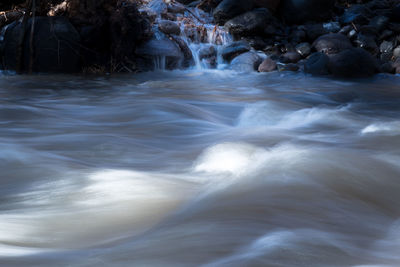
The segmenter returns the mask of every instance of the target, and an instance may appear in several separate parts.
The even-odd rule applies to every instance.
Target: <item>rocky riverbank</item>
[[[69,0],[65,1],[55,0],[37,4],[32,0],[12,8],[12,4],[5,1],[0,8],[7,11],[0,16],[0,24],[3,28],[0,39],[0,47],[3,69],[21,72],[134,72],[161,68],[171,69],[197,67],[202,68],[229,68],[239,71],[303,71],[316,75],[331,75],[339,77],[363,77],[382,72],[395,74],[400,72],[400,3],[396,0],[347,1],[343,0],[205,0],[201,1],[181,0],[124,1],[120,0],[83,1]]]

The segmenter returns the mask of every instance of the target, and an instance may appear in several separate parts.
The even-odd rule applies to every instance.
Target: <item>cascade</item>
[[[223,46],[232,42],[233,38],[222,26],[214,25],[212,16],[206,12],[196,7],[185,6],[175,1],[161,0],[155,0],[144,2],[141,11],[145,11],[149,16],[154,18],[153,30],[154,34],[154,39],[159,42],[153,42],[153,45],[141,50],[140,53],[150,55],[153,61],[152,65],[155,70],[163,70],[173,68],[217,69],[222,69],[226,67],[221,56],[221,51]],[[160,30],[159,26],[161,22],[166,20],[171,21],[179,26],[180,31],[179,35],[165,33]]]

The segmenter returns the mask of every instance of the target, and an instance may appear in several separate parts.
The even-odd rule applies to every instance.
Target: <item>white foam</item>
[[[379,134],[395,135],[400,134],[400,121],[396,121],[392,122],[388,122],[376,123],[368,125],[368,126],[361,130],[361,134],[363,135],[368,134],[381,133]]]

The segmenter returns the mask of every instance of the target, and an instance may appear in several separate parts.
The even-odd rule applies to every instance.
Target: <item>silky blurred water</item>
[[[228,71],[176,71],[100,77],[58,76],[0,76],[0,266],[400,266],[400,77],[378,76],[370,80],[340,81],[295,74],[240,74]]]

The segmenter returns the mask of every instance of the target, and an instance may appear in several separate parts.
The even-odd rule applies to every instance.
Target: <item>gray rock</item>
[[[305,42],[303,43],[298,44],[295,48],[296,52],[302,56],[302,57],[306,57],[310,55],[311,51],[311,45],[309,43]]]
[[[393,42],[387,41],[383,41],[380,46],[380,51],[381,53],[385,53],[392,52],[394,48],[394,46]]]
[[[343,51],[330,57],[329,65],[328,66],[330,71],[334,76],[346,78],[350,78],[367,77],[371,76],[375,74],[378,67],[376,60],[372,55],[363,49],[359,48],[352,48]]]
[[[231,63],[231,68],[236,71],[243,72],[252,72],[258,69],[258,68],[262,61],[262,58],[254,52],[247,52],[245,53],[240,55],[234,58]]]
[[[393,56],[395,59],[400,58],[400,46],[396,47],[393,51]]]
[[[338,22],[328,22],[323,24],[323,28],[327,31],[332,33],[336,33],[340,31],[341,30],[340,25]]]
[[[268,57],[259,65],[258,70],[260,72],[269,72],[273,71],[277,69],[277,65],[275,61]]]
[[[158,26],[160,31],[166,34],[170,34],[179,35],[181,31],[179,26],[178,25],[178,24],[172,21],[166,20],[161,20],[160,22],[159,20]]]
[[[250,51],[251,47],[250,46],[247,42],[241,41],[235,41],[237,42],[233,42],[223,47],[221,53],[222,58],[227,61],[230,61],[235,57],[243,53]]]
[[[311,74],[316,75],[325,75],[329,74],[328,63],[329,65],[329,57],[325,54],[321,52],[318,52],[314,53],[306,59],[304,66],[304,71]]]
[[[329,33],[331,34],[327,34],[320,37],[313,43],[313,47],[319,52],[323,52],[327,54],[334,54],[353,47],[350,41],[345,35],[341,34]]]

